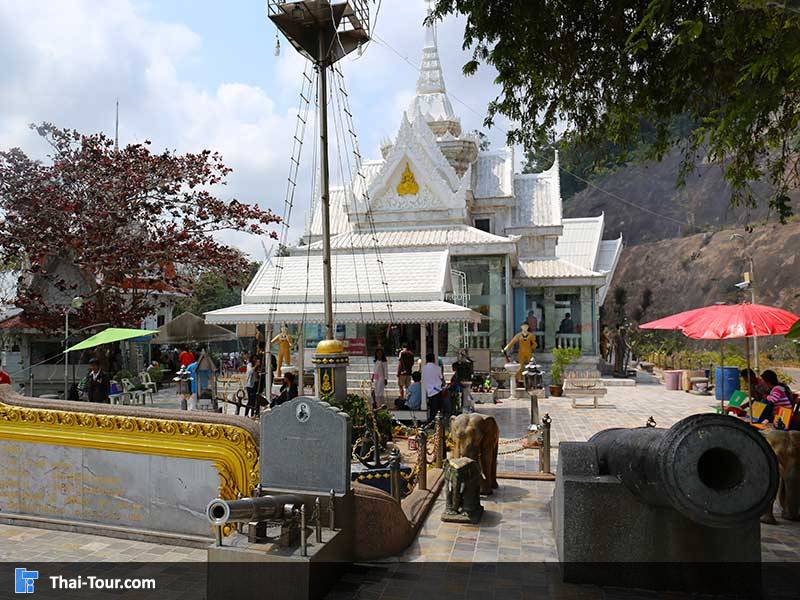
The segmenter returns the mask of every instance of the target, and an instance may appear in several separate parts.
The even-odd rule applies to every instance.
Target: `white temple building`
[[[381,159],[364,162],[362,175],[352,187],[331,189],[331,237],[338,336],[363,343],[370,354],[378,344],[387,344],[393,352],[398,338],[410,342],[418,354],[432,343],[438,355],[451,355],[462,346],[500,351],[525,320],[534,325],[542,363],[554,347],[580,347],[587,358],[598,356],[598,317],[622,249],[622,239],[604,240],[604,216],[573,219],[562,218],[558,155],[551,169],[537,174],[516,174],[513,147],[480,152],[478,139],[465,133],[447,95],[434,29],[428,28],[416,96],[401,119],[396,138],[383,144]],[[321,277],[322,227],[321,208],[318,202],[305,230],[303,245],[293,248],[280,267],[280,289],[275,292],[276,265],[265,265],[243,294],[243,305],[206,314],[210,323],[259,323],[270,313],[273,322],[321,323]],[[305,325],[308,347],[322,335],[321,327]],[[379,248],[386,281],[376,269],[375,245]],[[386,294],[392,301],[392,311],[387,311]],[[390,320],[399,327],[388,330]]]

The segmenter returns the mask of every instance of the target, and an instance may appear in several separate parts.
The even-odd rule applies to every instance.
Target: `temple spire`
[[[446,91],[438,50],[436,35],[435,25],[431,23],[426,23],[425,28],[425,45],[423,49],[422,64],[420,69],[420,73],[417,85],[417,94],[445,93]],[[430,17],[432,13],[432,0],[426,0],[427,4],[427,16]]]

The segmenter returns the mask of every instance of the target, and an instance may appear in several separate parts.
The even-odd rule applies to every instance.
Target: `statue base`
[[[480,521],[484,512],[484,507],[479,505],[478,509],[472,511],[459,513],[457,512],[452,513],[446,511],[442,514],[441,519],[442,522],[464,523],[473,524],[478,524]]]

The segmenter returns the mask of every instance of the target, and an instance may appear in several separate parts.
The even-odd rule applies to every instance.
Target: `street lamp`
[[[72,310],[78,310],[84,305],[84,299],[79,296],[75,296],[65,310],[65,329],[64,346],[65,350],[64,371],[64,400],[68,399],[69,358],[68,350],[69,334],[69,315]]]
[[[745,256],[749,264],[749,271],[744,274],[744,281],[736,284],[736,287],[742,291],[749,290],[751,295],[751,303],[756,304],[755,286],[754,263],[752,256],[748,251]],[[757,373],[759,370],[759,357],[757,337],[753,336],[754,364]],[[731,240],[741,240],[746,246],[747,242],[746,237],[740,233],[733,233],[730,237]]]

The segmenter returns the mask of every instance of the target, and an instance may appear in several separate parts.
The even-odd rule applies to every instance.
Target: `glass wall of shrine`
[[[555,348],[580,348],[584,354],[596,354],[596,332],[598,316],[595,287],[587,286],[574,287],[535,287],[514,289],[515,314],[515,331],[518,331],[523,322],[527,322],[537,341],[537,352],[549,352]]]

